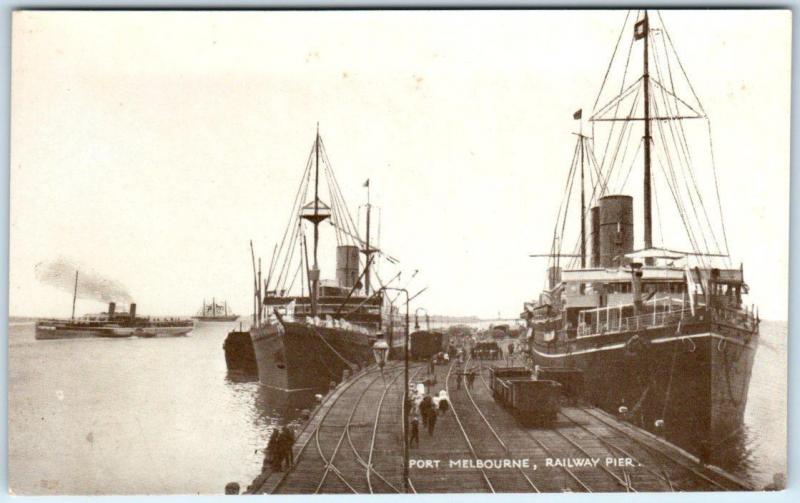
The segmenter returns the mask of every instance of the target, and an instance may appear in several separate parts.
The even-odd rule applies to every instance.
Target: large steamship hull
[[[628,409],[625,418],[663,437],[709,462],[723,461],[719,457],[742,429],[750,378],[759,335],[757,328],[750,330],[715,322],[705,322],[682,327],[677,333],[674,326],[604,336],[601,344],[579,339],[558,350],[541,344],[531,344],[531,355],[535,364],[540,366],[577,368],[584,371],[584,394],[588,402],[616,415],[622,405]],[[638,335],[644,344],[628,344],[633,335]],[[663,427],[656,427],[657,420],[663,420]]]
[[[352,371],[369,365],[373,361],[372,348],[376,336],[347,329],[325,327],[296,322],[285,322],[281,324],[272,324],[250,330],[258,369],[259,380],[262,385],[284,393],[295,393],[324,390],[328,388],[331,381],[339,382],[347,371]]]

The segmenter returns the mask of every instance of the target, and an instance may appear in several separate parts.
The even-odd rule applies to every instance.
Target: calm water
[[[264,448],[270,427],[279,417],[260,396],[258,382],[235,382],[227,377],[222,344],[227,333],[236,323],[200,324],[189,337],[142,339],[87,339],[35,341],[33,325],[11,326],[9,340],[9,487],[18,494],[45,493],[71,494],[76,493],[222,493],[227,482],[238,481],[244,488],[260,471],[263,454],[255,450]]]
[[[227,331],[236,324],[201,324],[189,337],[144,339],[90,339],[34,341],[32,324],[11,326],[9,337],[9,485],[17,494],[39,494],[222,493],[226,482],[237,481],[243,488],[259,473],[268,433],[285,412],[272,408],[256,382],[238,382],[227,375],[222,348]],[[774,472],[785,472],[786,440],[786,323],[764,322],[748,402],[745,448],[735,454],[742,458],[741,470],[761,485],[770,481]]]

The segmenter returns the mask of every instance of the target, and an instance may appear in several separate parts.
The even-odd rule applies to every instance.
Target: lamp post
[[[407,402],[409,383],[409,341],[410,323],[409,308],[410,300],[408,290],[404,288],[384,287],[380,290],[386,291],[390,290],[404,293],[406,297],[405,324],[404,353],[404,377],[405,385],[403,399],[403,421],[404,443],[403,460],[404,458],[403,475],[404,492],[408,494],[409,490],[408,479],[409,481],[409,440],[407,431],[408,423],[408,409]]]

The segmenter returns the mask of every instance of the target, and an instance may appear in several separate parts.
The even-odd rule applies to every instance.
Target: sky
[[[143,315],[193,314],[207,298],[225,299],[240,314],[252,312],[252,278],[249,239],[265,264],[283,231],[318,125],[347,204],[354,216],[367,197],[362,184],[369,177],[372,203],[380,208],[381,248],[401,261],[412,292],[427,287],[412,307],[424,306],[432,314],[514,317],[543,287],[546,263],[527,255],[549,251],[554,223],[574,149],[575,109],[591,110],[625,17],[625,11],[549,11],[251,12],[16,12],[13,17],[11,159],[10,316],[69,316],[72,294],[37,281],[35,266],[64,259],[125,285]],[[757,304],[762,318],[787,319],[788,271],[790,67],[791,18],[789,11],[697,11],[665,11],[662,16],[692,84],[712,124],[713,146],[732,262],[742,262],[751,293],[746,301]],[[323,278],[334,278],[332,241],[321,243]],[[104,310],[104,304],[79,298],[77,314]]]

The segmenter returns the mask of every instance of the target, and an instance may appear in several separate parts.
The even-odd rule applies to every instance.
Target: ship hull
[[[230,322],[235,321],[239,319],[239,315],[231,315],[227,316],[218,316],[214,317],[206,316],[197,316],[192,318],[200,322]]]
[[[541,366],[578,368],[584,371],[584,398],[590,403],[641,426],[664,437],[706,461],[719,461],[714,457],[729,445],[742,429],[750,378],[758,340],[758,332],[715,323],[695,325],[692,330],[676,333],[674,327],[619,334],[614,341],[590,346],[586,343],[572,345],[570,352],[549,351],[542,346],[532,345],[531,354],[534,363]],[[644,344],[631,344],[627,341],[637,334]]]
[[[235,330],[228,334],[223,344],[223,348],[227,367],[230,372],[238,372],[249,375],[256,375],[258,370],[250,332],[245,331]]]
[[[72,327],[68,325],[57,325],[37,323],[35,334],[35,339],[42,340],[87,338],[126,338],[135,336],[148,338],[153,337],[167,337],[184,336],[193,330],[193,324],[167,325],[139,326],[132,327],[118,326]]]
[[[286,322],[265,326],[250,330],[258,368],[259,380],[264,386],[286,393],[297,393],[327,390],[331,382],[339,382],[349,372],[353,372],[374,362],[372,351],[375,336],[367,333],[339,328],[320,327],[303,323]],[[395,355],[402,340],[393,343]]]
[[[52,327],[41,327],[37,324],[35,332],[35,339],[40,340],[72,339],[83,338],[91,338],[100,336],[99,331],[92,329],[63,329]]]

